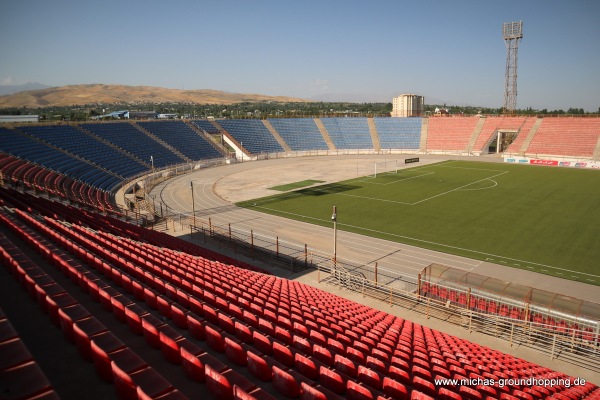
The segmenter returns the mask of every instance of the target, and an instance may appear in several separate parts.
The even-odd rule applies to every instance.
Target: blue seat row
[[[330,136],[332,141],[337,149],[373,149],[373,143],[371,137],[367,118],[353,118],[337,117],[335,118],[323,118],[322,121]]]
[[[104,123],[82,124],[80,126],[96,135],[105,139],[135,156],[146,163],[150,164],[152,159],[155,167],[160,168],[185,162],[185,160],[166,147],[159,143],[131,124],[118,122],[120,123]]]
[[[220,133],[219,131],[210,121],[206,120],[192,120],[191,123],[210,134],[216,134]]]
[[[242,146],[253,154],[266,153],[283,152],[284,150],[279,143],[269,131],[261,120],[251,119],[243,119],[241,120],[219,120],[218,123],[239,142]]]
[[[65,150],[72,154],[76,155],[112,172],[123,178],[130,177],[140,173],[147,169],[146,166],[132,158],[126,156],[114,148],[84,133],[82,130],[70,125],[52,125],[50,126],[20,126],[17,129],[57,147]]]
[[[414,118],[395,118],[375,117],[374,120],[380,143],[381,149],[411,149],[415,150],[419,149],[421,133],[422,119],[418,117]]]
[[[298,118],[296,119],[269,119],[269,121],[275,129],[290,147],[294,151],[321,150],[327,150],[328,147],[313,118]]]
[[[188,126],[182,121],[164,121],[160,122],[139,122],[138,124],[192,160],[202,160],[218,158],[223,156],[214,146]]]
[[[83,161],[18,132],[4,128],[0,128],[0,151],[20,158],[49,169],[66,175],[74,179],[99,188],[108,191],[116,187],[122,181],[119,177],[101,169],[92,164]]]

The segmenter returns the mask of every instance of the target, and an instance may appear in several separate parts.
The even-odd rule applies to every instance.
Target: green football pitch
[[[240,206],[305,222],[331,227],[332,206],[337,206],[339,229],[472,258],[543,273],[573,280],[600,285],[600,171],[507,164],[458,161],[448,161],[426,165],[329,184],[321,185],[240,203]]]

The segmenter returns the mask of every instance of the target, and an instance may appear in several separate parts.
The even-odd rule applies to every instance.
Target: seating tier
[[[138,124],[165,142],[190,159],[195,161],[212,159],[222,157],[222,154],[210,143],[182,121],[163,121],[161,122],[139,122]]]
[[[283,152],[283,149],[279,143],[268,130],[261,120],[251,119],[246,119],[234,120],[219,120],[218,123],[239,143],[252,154],[268,153]]]
[[[436,385],[434,379],[472,377],[573,379],[565,375],[523,360],[417,324],[304,284],[242,268],[101,230],[90,229],[82,224],[90,215],[66,206],[48,207],[47,200],[39,199],[26,202],[43,215],[18,209],[11,211],[0,210],[0,221],[29,243],[90,296],[96,299],[135,335],[145,338],[147,351],[160,351],[165,359],[201,385],[217,398],[243,398],[247,394],[257,398],[312,396],[316,398],[386,398],[404,395],[415,398],[450,396],[511,396],[523,398],[522,392],[539,399],[555,393],[565,396],[598,397],[598,388],[592,384],[576,387],[557,386],[539,389],[519,386],[450,388]],[[186,393],[187,385],[175,386],[159,374],[141,352],[142,361],[130,354],[122,359],[120,345],[111,348],[94,346],[95,338],[104,331],[82,329],[83,322],[93,317],[65,297],[45,294],[46,304],[67,338],[73,337],[84,357],[90,351],[99,375],[114,379],[116,392],[126,398],[134,398],[132,390],[142,390],[153,396]],[[50,284],[42,271],[22,280],[34,293]],[[125,227],[139,239],[139,228],[105,216],[97,216],[106,226]],[[73,222],[65,224],[56,212],[69,213]]]
[[[388,118],[377,117],[373,118],[379,138],[381,149],[403,149],[418,150],[420,143],[422,118]]]
[[[466,151],[471,136],[479,120],[479,117],[438,117],[436,118],[429,118],[428,127],[427,146],[427,150],[431,150],[442,151],[446,150],[453,151]]]
[[[592,157],[595,148],[600,138],[600,118],[544,118],[543,121],[529,146],[526,150],[526,153],[536,155],[540,154],[545,155],[555,155],[579,157]]]
[[[269,121],[283,139],[290,147],[294,151],[327,150],[327,145],[313,118],[280,119],[269,119]]]
[[[82,124],[81,127],[123,149],[149,164],[153,163],[156,168],[160,168],[185,162],[186,161],[161,144],[157,142],[131,124],[125,123],[97,123],[93,124]]]
[[[321,121],[328,132],[332,141],[337,149],[374,149],[367,118],[322,118]]]

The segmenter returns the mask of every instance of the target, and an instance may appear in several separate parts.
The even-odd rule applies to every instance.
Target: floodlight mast
[[[333,211],[331,219],[332,219],[334,228],[333,251],[333,260],[334,268],[337,267],[337,207],[333,205]]]
[[[504,103],[503,108],[505,113],[511,114],[515,112],[517,99],[517,71],[518,49],[519,43],[523,36],[523,21],[517,22],[509,22],[503,24],[503,38],[505,42],[507,50],[505,80]]]

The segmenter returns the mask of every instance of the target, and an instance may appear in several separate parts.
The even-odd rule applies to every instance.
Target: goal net
[[[357,163],[357,177],[362,177],[377,178],[378,175],[385,174],[397,173],[399,169],[402,164],[401,160],[385,160],[383,161],[374,162],[366,163]]]

